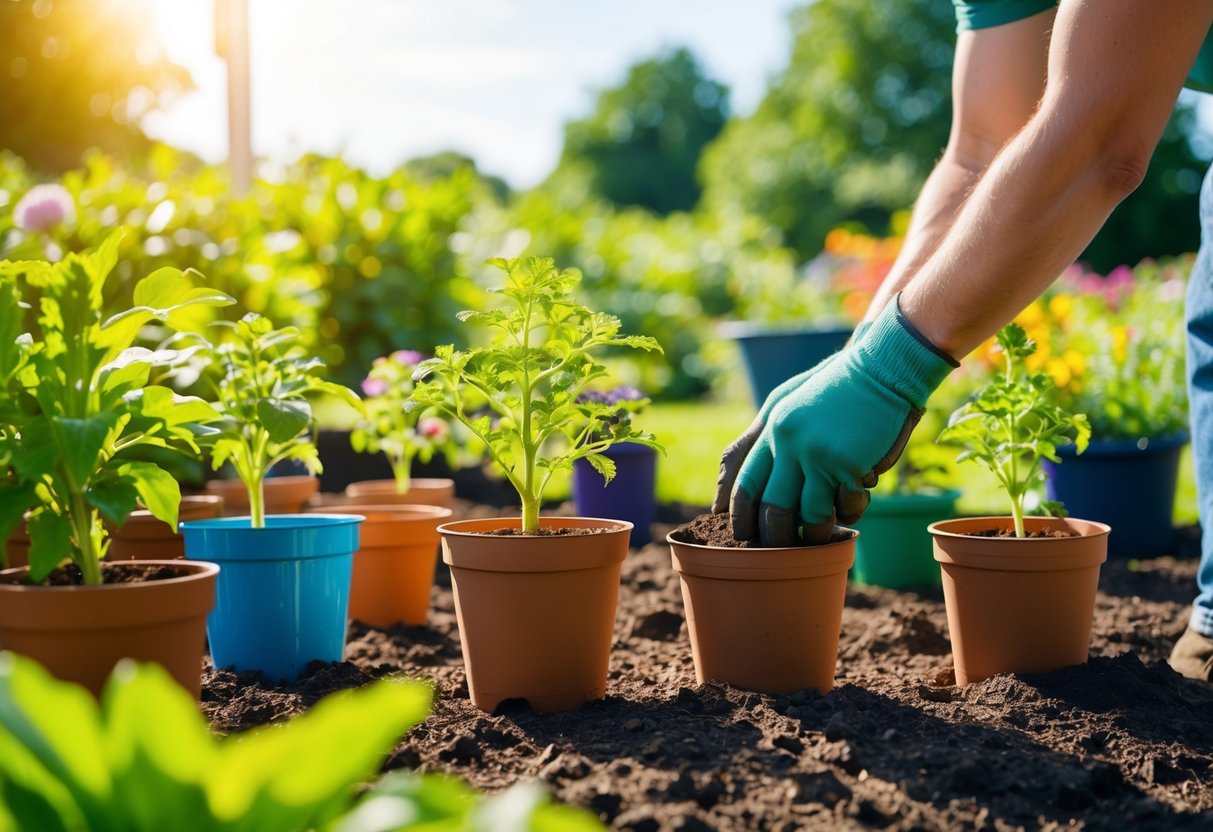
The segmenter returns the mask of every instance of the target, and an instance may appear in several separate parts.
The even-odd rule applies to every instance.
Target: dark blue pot
[[[742,323],[731,323],[721,328],[721,334],[736,341],[739,346],[755,403],[760,407],[773,389],[786,380],[814,366],[843,347],[852,333],[853,328],[834,328],[798,331],[772,331]]]
[[[1048,499],[1061,501],[1069,514],[1076,518],[1106,523],[1112,527],[1108,545],[1109,556],[1142,558],[1158,556],[1172,552],[1174,540],[1172,517],[1181,451],[1189,439],[1186,434],[1169,437],[1118,442],[1092,441],[1084,454],[1076,455],[1072,445],[1057,449],[1063,461],[1060,465],[1045,461]]]
[[[629,521],[635,525],[631,534],[631,546],[639,548],[651,542],[650,528],[655,516],[655,474],[657,453],[652,448],[634,443],[621,443],[610,448],[602,454],[616,463],[616,475],[609,484],[604,485],[603,478],[585,459],[574,461],[573,495],[577,516]]]

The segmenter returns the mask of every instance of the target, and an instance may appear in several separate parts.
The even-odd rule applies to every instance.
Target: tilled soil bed
[[[943,597],[855,587],[847,591],[835,690],[770,697],[714,684],[696,686],[677,579],[664,543],[631,553],[624,566],[607,698],[569,713],[538,717],[521,705],[490,716],[475,709],[468,700],[450,589],[436,586],[431,625],[379,631],[354,623],[345,663],[315,666],[299,683],[287,686],[207,668],[202,705],[218,732],[238,730],[296,715],[327,693],[396,672],[435,680],[435,713],[401,742],[386,765],[454,772],[481,789],[498,790],[531,777],[546,781],[559,800],[587,807],[613,828],[634,830],[955,829],[1213,829],[1213,686],[1184,680],[1165,665],[1166,654],[1185,625],[1197,565],[1194,557],[1166,557],[1138,563],[1108,562],[1103,568],[1089,663],[1039,677],[1003,675],[961,689],[953,685]]]

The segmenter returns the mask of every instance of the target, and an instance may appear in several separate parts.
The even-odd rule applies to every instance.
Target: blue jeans
[[[1201,244],[1189,283],[1186,296],[1187,364],[1192,445],[1202,534],[1202,553],[1197,579],[1199,593],[1194,603],[1190,627],[1206,637],[1213,638],[1213,165],[1204,178],[1200,199]]]

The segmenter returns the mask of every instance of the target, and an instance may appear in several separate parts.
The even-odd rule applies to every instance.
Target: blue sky
[[[574,0],[251,0],[254,146],[256,154],[287,160],[305,151],[340,152],[375,171],[383,171],[409,157],[454,148],[473,156],[484,170],[502,175],[515,187],[533,186],[547,174],[559,154],[563,122],[590,111],[594,89],[618,83],[628,66],[668,45],[687,45],[702,59],[709,74],[731,86],[734,112],[749,112],[760,98],[768,76],[785,64],[791,43],[785,16],[797,0],[615,0],[592,3]],[[213,8],[211,0],[153,0],[157,27],[172,57],[190,70],[199,89],[147,123],[149,132],[214,160],[223,159],[226,143],[224,64],[213,55]]]

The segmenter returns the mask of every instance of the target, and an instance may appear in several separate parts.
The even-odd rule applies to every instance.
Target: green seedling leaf
[[[58,514],[51,510],[44,508],[31,514],[28,523],[30,541],[29,558],[29,579],[35,583],[43,581],[58,566],[69,559],[72,548],[73,529],[70,520],[64,515]]]
[[[262,399],[257,404],[257,414],[262,424],[268,432],[271,442],[284,443],[294,438],[304,431],[310,423],[312,415],[310,405],[304,400]]]

